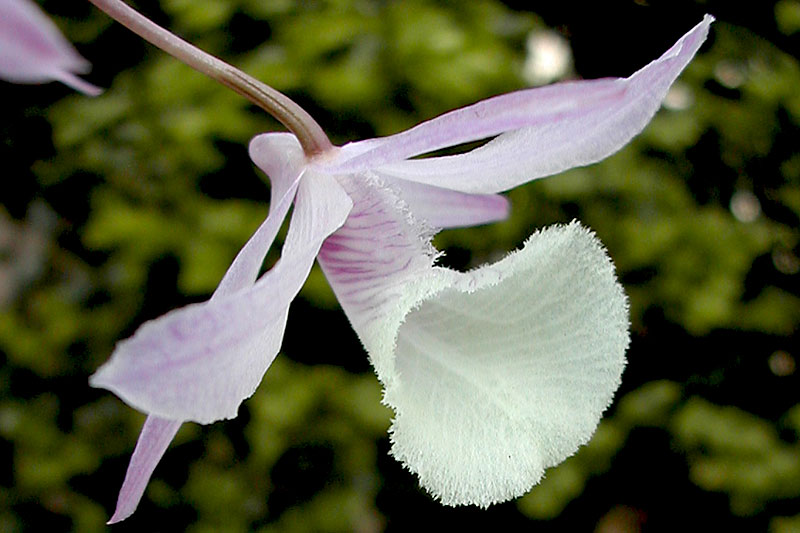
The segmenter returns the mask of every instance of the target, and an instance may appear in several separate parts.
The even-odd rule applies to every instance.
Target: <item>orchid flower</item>
[[[95,96],[101,93],[101,89],[77,77],[75,73],[85,73],[89,71],[90,65],[71,45],[63,36],[55,25],[35,3],[30,0],[0,0],[0,79],[16,83],[26,83],[35,84],[53,81],[60,81],[76,90],[88,95]]]
[[[606,251],[593,233],[576,222],[549,227],[531,235],[522,248],[495,263],[464,273],[439,266],[431,238],[438,229],[490,223],[507,217],[509,202],[498,194],[534,179],[596,162],[616,152],[649,123],[670,86],[703,44],[713,17],[708,16],[659,58],[628,78],[569,82],[498,96],[448,113],[396,135],[333,147],[320,142],[310,151],[300,134],[272,133],[255,136],[250,145],[250,158],[268,175],[272,185],[269,215],[240,252],[209,300],[173,311],[141,326],[132,337],[119,343],[109,361],[90,379],[93,386],[106,388],[148,416],[130,463],[111,522],[122,520],[134,511],[152,473],[183,421],[205,424],[235,417],[240,403],[253,394],[280,349],[289,307],[317,260],[360,339],[383,386],[385,402],[395,413],[390,432],[393,453],[435,498],[448,505],[474,504],[483,507],[524,494],[542,478],[545,469],[561,462],[589,440],[619,384],[629,340],[627,301]],[[262,262],[291,206],[295,205],[278,263],[259,278]],[[489,138],[493,140],[467,153],[440,157],[414,158],[442,148]]]

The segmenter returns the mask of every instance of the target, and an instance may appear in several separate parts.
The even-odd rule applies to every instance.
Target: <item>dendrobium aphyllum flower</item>
[[[392,454],[417,476],[424,487],[443,504],[488,506],[523,494],[541,479],[545,469],[562,461],[589,440],[619,384],[629,340],[627,301],[605,250],[594,234],[576,222],[546,228],[532,235],[521,248],[496,263],[463,274],[437,265],[431,237],[438,229],[487,223],[505,218],[510,206],[500,193],[528,181],[601,160],[620,149],[650,121],[670,87],[704,41],[713,18],[708,16],[663,55],[628,78],[569,82],[502,95],[441,116],[396,135],[321,149],[309,156],[293,133],[270,133],[257,136],[250,144],[251,159],[269,176],[272,186],[269,215],[238,255],[209,301],[181,308],[141,326],[92,377],[91,384],[108,389],[148,416],[129,466],[112,522],[132,514],[154,469],[182,422],[207,423],[235,417],[242,401],[253,394],[280,348],[289,307],[317,259],[363,345],[385,390],[383,401],[395,411],[391,429]],[[279,262],[258,279],[261,264],[292,204],[294,208]],[[494,137],[490,142],[467,153],[442,157],[414,158],[442,148]]]
[[[59,81],[85,94],[95,96],[100,94],[102,90],[76,76],[76,73],[87,73],[90,68],[89,62],[79,55],[54,24],[32,0],[0,0],[0,79],[16,83],[27,83],[34,84]]]

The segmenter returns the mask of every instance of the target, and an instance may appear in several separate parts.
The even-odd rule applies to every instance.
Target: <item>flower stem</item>
[[[301,107],[285,95],[221,60],[203,51],[159,26],[136,11],[120,0],[88,0],[112,18],[154,45],[196,70],[216,80],[235,91],[266,111],[297,136],[306,156],[310,157],[326,151],[332,147],[331,142],[317,122]]]

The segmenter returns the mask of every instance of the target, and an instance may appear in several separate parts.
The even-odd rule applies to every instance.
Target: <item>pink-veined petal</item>
[[[137,444],[130,461],[123,484],[120,490],[115,511],[108,524],[116,523],[126,519],[135,511],[155,468],[183,422],[162,419],[152,416],[148,416],[141,431]]]
[[[205,423],[236,416],[239,404],[254,392],[281,345],[289,305],[306,279],[324,239],[342,225],[352,206],[351,200],[332,176],[306,176],[300,181],[294,210],[280,260],[251,287],[217,297],[210,301],[181,308],[144,324],[131,338],[119,343],[110,360],[95,373],[91,380],[92,385],[111,390],[130,405],[144,412],[164,418]]]
[[[35,3],[28,0],[0,0],[0,79],[16,83],[43,83],[53,81],[60,81],[74,89],[89,95],[95,96],[101,93],[101,89],[79,78],[74,73],[87,73],[90,65],[72,46],[63,36],[55,25],[41,10]]]
[[[345,224],[325,241],[318,256],[319,263],[346,314],[357,332],[371,323],[380,322],[386,315],[393,302],[404,298],[408,281],[427,274],[432,269],[438,254],[431,244],[432,228],[416,218],[397,192],[380,180],[367,175],[345,176],[339,177],[341,183],[353,201],[353,208]]]
[[[713,17],[707,15],[704,20],[683,37],[660,58],[626,79],[609,79],[571,82],[523,91],[493,98],[429,121],[400,134],[368,142],[368,147],[343,147],[342,163],[328,167],[330,172],[347,172],[368,168],[385,175],[470,193],[494,193],[506,190],[536,178],[547,176],[578,166],[591,164],[616,152],[644,128],[658,109],[670,86],[692,58],[705,40]],[[490,137],[499,133],[503,134],[481,147],[464,154],[409,160],[405,158],[464,142]]]
[[[507,219],[510,208],[509,202],[504,196],[495,194],[470,194],[404,180],[390,180],[391,185],[398,190],[400,196],[408,205],[414,215],[428,223],[432,227],[440,229],[472,226],[494,222]]]

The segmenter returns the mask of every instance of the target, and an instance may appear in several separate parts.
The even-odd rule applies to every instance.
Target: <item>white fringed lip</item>
[[[409,310],[397,308],[404,316],[381,321],[388,329],[371,328],[364,342],[386,387],[384,402],[396,412],[391,431],[392,454],[420,478],[421,485],[447,505],[473,504],[484,507],[524,494],[540,480],[546,468],[562,462],[590,438],[620,382],[629,340],[627,300],[603,247],[592,233],[575,222],[565,226],[553,226],[533,235],[520,250],[494,264],[463,274],[436,268],[421,285],[427,285],[420,300]],[[392,332],[391,324],[403,323]]]
[[[376,177],[340,177],[355,205],[346,223],[325,241],[318,259],[363,345],[385,389],[384,402],[396,412],[391,432],[392,454],[418,476],[423,487],[445,504],[488,506],[523,494],[540,480],[546,468],[558,464],[589,440],[619,385],[629,340],[627,300],[606,251],[594,234],[576,222],[543,230],[531,236],[522,249],[491,265],[465,273],[435,266],[436,251],[431,247],[426,227],[402,201],[402,193]]]

